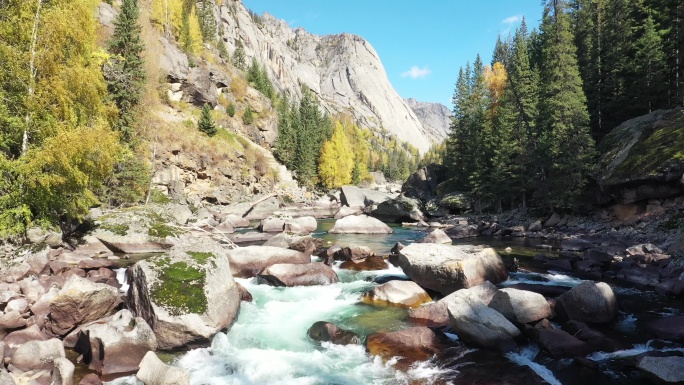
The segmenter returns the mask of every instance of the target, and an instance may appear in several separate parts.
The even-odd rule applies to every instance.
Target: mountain
[[[450,127],[452,120],[452,113],[447,107],[440,103],[423,102],[410,98],[404,100],[413,111],[423,125],[424,129],[430,137],[439,138],[438,141],[445,140],[450,131]]]
[[[230,0],[215,8],[215,13],[220,15],[218,29],[230,53],[234,52],[237,40],[243,44],[248,64],[254,58],[266,68],[276,88],[297,100],[301,97],[301,87],[306,87],[318,96],[323,107],[330,113],[348,113],[360,122],[361,127],[387,133],[413,145],[423,153],[427,151],[433,142],[442,140],[443,136],[436,127],[425,127],[408,104],[399,96],[390,83],[378,54],[369,42],[358,36],[345,33],[337,35],[318,36],[310,33],[301,28],[293,29],[283,20],[279,20],[268,14],[262,16],[254,15],[238,0]]]

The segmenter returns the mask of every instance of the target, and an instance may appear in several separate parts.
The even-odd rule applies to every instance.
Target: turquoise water
[[[318,228],[312,235],[325,241],[324,246],[331,246],[335,244],[342,246],[367,246],[377,254],[382,255],[388,255],[392,247],[398,242],[405,244],[411,243],[419,240],[427,234],[427,230],[407,227],[392,223],[387,224],[395,231],[391,234],[332,234],[328,233],[335,223],[334,219],[318,220]]]

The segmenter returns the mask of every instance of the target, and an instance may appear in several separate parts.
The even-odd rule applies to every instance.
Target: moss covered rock
[[[663,198],[684,192],[684,182],[682,178],[684,171],[684,109],[660,110],[628,121],[617,127],[601,141],[599,148],[602,155],[598,163],[596,178],[603,192],[619,203],[631,203],[642,200]]]
[[[137,263],[130,269],[131,283],[128,294],[128,305],[134,315],[145,319],[155,332],[160,349],[170,350],[185,349],[207,344],[217,332],[230,326],[236,316],[239,304],[239,292],[232,275],[226,250],[219,244],[207,239],[195,239],[187,237],[182,239],[166,253]]]

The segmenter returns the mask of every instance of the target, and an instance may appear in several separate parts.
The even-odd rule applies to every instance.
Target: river
[[[279,288],[257,284],[251,279],[237,279],[253,296],[253,302],[243,302],[237,319],[229,332],[217,334],[210,347],[193,350],[175,358],[173,364],[190,370],[191,384],[232,385],[294,385],[431,384],[443,379],[442,383],[451,383],[450,379],[458,378],[458,368],[431,362],[419,363],[406,372],[395,370],[392,361],[384,363],[380,358],[369,356],[362,345],[339,346],[328,343],[320,344],[307,338],[307,329],[317,321],[330,321],[363,337],[370,333],[393,331],[408,327],[406,310],[365,305],[359,302],[360,295],[378,285],[372,280],[383,275],[405,276],[400,268],[390,267],[384,271],[356,272],[336,268],[341,282],[327,286]],[[630,378],[631,372],[620,365],[620,360],[655,348],[681,350],[680,346],[648,340],[642,331],[642,324],[648,320],[671,314],[679,314],[684,307],[681,301],[668,300],[652,293],[610,283],[617,295],[621,311],[618,323],[599,331],[628,345],[626,349],[612,353],[595,353],[589,357],[599,363],[601,370],[592,380],[607,384],[636,384],[640,382]],[[477,238],[457,242],[463,244],[488,244],[496,248],[506,258],[517,257],[522,269],[512,275],[502,286],[526,283],[571,287],[580,283],[582,279],[563,273],[543,270],[533,262],[537,240],[513,239],[504,241],[491,238]],[[487,366],[482,360],[489,360],[488,364],[528,367],[550,384],[585,384],[587,379],[575,373],[569,360],[553,360],[534,345],[523,346],[520,352],[472,359],[468,364]],[[369,247],[377,253],[386,255],[396,242],[408,243],[418,240],[426,233],[422,230],[393,226],[395,232],[390,235],[336,235],[327,233],[334,221],[323,219],[314,235],[323,239],[327,245],[338,244],[343,246],[360,245]],[[135,377],[117,380],[115,384],[136,384]],[[507,247],[514,249],[509,253],[503,251]]]

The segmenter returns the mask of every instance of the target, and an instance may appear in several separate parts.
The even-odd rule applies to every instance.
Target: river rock
[[[636,363],[636,367],[646,373],[651,377],[666,383],[684,383],[684,371],[681,369],[684,368],[684,357],[678,356],[668,356],[664,357],[652,356],[641,356]]]
[[[329,232],[335,234],[390,234],[394,231],[389,226],[377,219],[364,215],[354,215],[345,217],[336,221],[333,227]]]
[[[413,243],[399,251],[399,265],[407,276],[423,287],[434,290],[446,295],[460,289],[473,287],[487,281],[496,284],[506,280],[508,276],[506,268],[501,258],[494,249],[475,246]]]
[[[316,218],[312,216],[302,216],[304,217],[300,217],[287,221],[290,223],[294,223],[300,226],[304,229],[306,233],[314,232],[318,228],[318,224]]]
[[[21,371],[26,371],[40,369],[52,369],[54,360],[60,357],[65,358],[65,351],[61,341],[56,338],[44,341],[31,341],[23,344],[17,347],[10,361],[10,364]]]
[[[129,289],[127,297],[127,304],[134,316],[143,318],[152,328],[157,338],[158,347],[165,350],[193,348],[206,345],[218,331],[228,328],[235,319],[240,302],[238,289],[232,274],[226,249],[216,242],[206,239],[188,237],[183,239],[166,254],[138,262],[129,271]]]
[[[409,281],[391,281],[373,289],[362,296],[362,302],[375,305],[385,305],[409,308],[413,308],[419,306],[424,303],[432,302],[431,297],[419,286],[415,282]]]
[[[591,352],[590,346],[585,342],[560,329],[537,329],[537,339],[539,344],[555,358],[560,358],[580,356],[581,357]]]
[[[517,328],[500,313],[484,304],[477,294],[469,291],[466,291],[461,294],[454,297],[454,299],[447,304],[450,320],[450,324],[458,336],[464,341],[478,347],[487,348],[498,348],[503,350],[507,350],[516,345],[513,339],[520,334],[520,330]]]
[[[441,339],[430,329],[426,327],[418,326],[394,332],[386,333],[373,333],[369,335],[366,340],[366,345],[367,349],[370,354],[380,356],[386,361],[393,357],[400,357],[404,363],[411,363],[419,361],[425,361],[431,358],[436,354],[440,354],[449,347],[448,343]]]
[[[4,368],[5,367],[0,367],[0,385],[16,385],[16,383],[13,378]]]
[[[342,247],[338,249],[333,252],[333,257],[335,260],[342,261],[362,260],[374,255],[376,254],[368,247],[364,246],[353,246],[349,247]]]
[[[58,357],[53,362],[54,368],[52,372],[51,385],[72,385],[74,380],[74,376],[75,366],[70,360],[64,357]]]
[[[271,197],[267,199],[255,204],[243,217],[249,220],[260,220],[268,217],[274,214],[274,212],[280,208],[280,203],[277,197]]]
[[[679,315],[677,316],[671,316],[652,321],[647,325],[647,329],[658,338],[682,343],[684,342],[684,315]]]
[[[142,359],[148,351],[154,351],[158,348],[155,334],[148,324],[140,317],[133,317],[130,311],[124,309],[110,317],[82,326],[78,334],[78,340],[73,350],[82,354],[84,363],[88,365],[89,369],[96,371],[104,376],[121,376],[135,373]]]
[[[265,268],[272,265],[285,263],[290,264],[307,264],[311,262],[311,256],[298,251],[269,246],[248,246],[246,247],[241,247],[227,251],[231,272],[235,277],[246,278],[254,277]]]
[[[341,206],[334,216],[334,219],[339,219],[352,215],[358,215],[363,213],[363,210],[360,208],[354,208],[346,206]]]
[[[239,296],[241,301],[249,302],[253,302],[253,297],[251,293],[243,286],[238,282],[236,282],[237,288],[238,286]]]
[[[339,278],[331,267],[319,262],[314,263],[302,264],[275,264],[267,267],[257,275],[257,281],[260,283],[278,287],[310,286],[321,285],[327,285],[339,282]]]
[[[455,300],[455,298],[467,292],[473,292],[485,305],[489,304],[498,289],[491,283],[487,281],[479,285],[466,289],[458,290],[452,293],[436,302],[428,303],[420,307],[409,309],[408,316],[411,322],[426,326],[434,327],[449,326],[449,320],[448,305]]]
[[[466,238],[475,237],[479,235],[476,226],[472,225],[462,224],[458,224],[453,226],[446,230],[448,236],[453,239],[462,239]]]
[[[101,380],[96,374],[91,373],[84,376],[79,383],[79,385],[101,385],[103,384]]]
[[[227,214],[219,216],[220,220],[220,224],[225,224],[229,225],[234,228],[246,228],[250,226],[249,220],[238,215],[234,214]]]
[[[48,338],[39,327],[40,326],[34,324],[30,326],[23,329],[16,330],[10,333],[4,338],[3,342],[5,343],[6,355],[12,355],[7,353],[13,352],[15,349],[24,344],[33,341],[43,341],[48,340]]]
[[[64,336],[78,326],[107,316],[113,313],[116,307],[122,302],[117,289],[105,284],[98,284],[77,276],[72,275],[50,304],[50,311],[45,326],[47,333],[56,336]]]
[[[547,301],[542,295],[529,291],[519,290],[511,288],[505,288],[497,291],[488,305],[506,317],[509,321],[520,324],[524,324],[533,322],[552,317],[553,313]]]
[[[337,345],[359,344],[359,339],[353,332],[339,328],[338,326],[332,323],[323,321],[318,321],[311,326],[307,332],[308,336],[315,341],[326,342],[330,342]]]
[[[154,352],[150,351],[144,357],[140,364],[140,368],[136,375],[136,377],[146,385],[189,385],[189,374],[187,370],[177,367],[165,364],[160,360]]]
[[[339,267],[343,269],[358,271],[365,271],[384,270],[389,266],[382,256],[372,255],[368,257],[363,259],[354,259],[348,260],[342,263]]]
[[[346,206],[357,209],[362,208],[366,206],[365,201],[365,196],[359,187],[346,185],[341,187],[341,193],[340,197],[341,199],[341,203]]]
[[[435,163],[432,163],[419,169],[408,177],[402,186],[402,194],[410,198],[420,199],[424,202],[431,200],[437,196],[437,186],[446,180],[446,167]]]
[[[381,203],[375,209],[370,212],[372,216],[386,222],[399,222],[411,220],[414,221],[424,221],[425,217],[420,209],[420,202],[416,199],[409,198],[402,195],[394,199],[388,200]]]
[[[20,328],[26,326],[26,320],[22,314],[16,311],[10,311],[0,315],[0,331],[6,330],[10,330]]]
[[[537,220],[529,225],[527,229],[527,231],[532,232],[538,232],[542,230],[542,224],[540,220]]]
[[[558,297],[556,305],[556,311],[570,319],[590,323],[607,323],[611,322],[616,318],[618,310],[616,297],[608,284],[601,282],[585,281]]]
[[[274,236],[265,242],[263,246],[281,247],[282,248],[296,250],[301,252],[305,252],[308,250],[315,250],[322,246],[323,240],[319,238],[314,238],[310,235],[301,235],[284,232]]]
[[[419,243],[430,243],[447,244],[451,244],[452,240],[443,230],[439,229],[435,229],[419,241]]]

